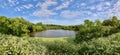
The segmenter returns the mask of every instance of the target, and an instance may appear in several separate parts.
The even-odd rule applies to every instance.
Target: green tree
[[[115,16],[113,16],[112,19],[112,26],[117,27],[119,25],[119,21],[117,17]]]
[[[43,29],[41,25],[38,26],[34,24],[29,22],[30,21],[27,21],[23,18],[16,17],[14,18],[8,18],[4,16],[0,16],[0,33],[9,34],[10,34],[18,36],[28,36],[29,34],[29,33],[37,31],[42,31]]]
[[[96,20],[95,22],[96,26],[101,27],[102,25],[101,21],[100,20]]]
[[[112,21],[109,19],[105,20],[104,20],[102,24],[104,26],[112,26]]]
[[[94,26],[94,23],[93,22],[89,20],[85,20],[84,23],[84,24],[86,27],[90,27]]]

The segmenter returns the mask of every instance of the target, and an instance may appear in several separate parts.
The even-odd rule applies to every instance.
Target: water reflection
[[[44,31],[35,33],[34,36],[37,37],[74,37],[75,35],[75,31],[65,30],[46,30]]]

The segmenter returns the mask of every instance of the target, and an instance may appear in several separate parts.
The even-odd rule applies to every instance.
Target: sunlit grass
[[[66,37],[54,38],[49,38],[39,37],[35,37],[37,38],[44,42],[49,42],[58,41],[69,42],[73,42],[73,41],[75,37]]]

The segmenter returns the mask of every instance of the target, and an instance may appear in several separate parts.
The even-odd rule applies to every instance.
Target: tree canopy
[[[28,36],[30,32],[42,31],[40,30],[44,29],[40,26],[42,25],[37,25],[25,20],[24,18],[14,17],[16,18],[8,18],[4,16],[0,16],[0,32],[6,34],[10,34],[18,36]]]

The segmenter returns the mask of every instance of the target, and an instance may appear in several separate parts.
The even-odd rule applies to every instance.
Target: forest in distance
[[[40,22],[35,24],[28,21],[23,18],[16,17],[14,18],[9,18],[5,16],[0,16],[0,55],[57,55],[55,54],[60,55],[119,55],[120,53],[120,21],[118,17],[117,16],[113,16],[112,18],[107,19],[103,21],[97,20],[93,21],[89,20],[85,20],[83,24],[67,26],[58,25],[50,24],[43,24]],[[66,38],[35,38],[30,36],[30,33],[34,32],[38,32],[46,30],[52,30],[54,29],[59,29],[68,30],[72,30],[77,32],[75,37],[69,38],[70,37]]]

